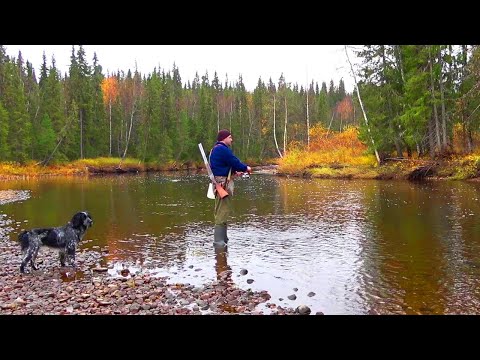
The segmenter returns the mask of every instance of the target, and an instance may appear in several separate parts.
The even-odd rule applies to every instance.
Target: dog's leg
[[[31,243],[27,249],[26,248],[25,254],[20,267],[20,272],[23,273],[25,272],[25,267],[29,261],[32,266],[34,266],[34,256],[36,257],[39,247],[37,244],[33,244]]]
[[[66,250],[68,256],[69,264],[70,266],[75,267],[75,257],[76,247],[75,243],[72,243],[67,245]]]
[[[39,248],[40,250],[40,245],[38,244],[36,244],[33,250],[32,258],[31,258],[30,262],[32,269],[37,270],[38,268],[38,266],[36,264],[36,258],[38,254]]]
[[[60,250],[59,253],[59,257],[60,263],[62,267],[65,267],[65,263],[66,255],[64,250]]]
[[[23,273],[25,272],[25,267],[30,260],[32,256],[32,250],[33,249],[29,248],[25,251],[25,254],[21,263],[20,268],[20,272]]]

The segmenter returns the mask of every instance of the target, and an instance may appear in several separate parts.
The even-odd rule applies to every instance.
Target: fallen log
[[[407,180],[412,181],[421,181],[425,179],[426,177],[433,176],[435,172],[434,169],[435,164],[429,164],[431,165],[421,166],[415,169],[407,176]]]

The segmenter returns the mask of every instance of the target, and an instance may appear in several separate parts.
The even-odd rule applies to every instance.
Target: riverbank
[[[291,176],[309,178],[340,179],[364,179],[387,180],[421,180],[425,179],[460,180],[476,180],[480,179],[480,156],[472,155],[462,157],[454,157],[447,159],[432,160],[416,159],[390,159],[380,166],[342,164],[337,162],[323,165],[317,164],[302,168],[279,165],[277,172],[278,176]]]
[[[0,180],[13,180],[17,179],[30,178],[54,176],[84,176],[91,175],[137,173],[168,171],[176,171],[205,172],[205,166],[203,162],[175,162],[173,161],[162,164],[150,163],[144,163],[137,159],[103,158],[97,158],[95,159],[84,159],[62,164],[55,164],[44,166],[38,163],[31,162],[23,165],[13,162],[8,162],[0,163]],[[271,173],[277,166],[273,164],[261,164],[249,160],[248,164],[256,171],[267,173]]]

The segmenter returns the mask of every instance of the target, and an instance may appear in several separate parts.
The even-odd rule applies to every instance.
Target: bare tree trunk
[[[438,116],[436,102],[435,95],[434,82],[433,69],[432,62],[433,58],[429,55],[429,61],[431,80],[431,87],[432,101],[433,107],[434,121],[436,140],[436,146],[440,151],[441,147],[440,126]]]
[[[447,117],[445,109],[445,105],[444,92],[443,81],[442,77],[443,71],[443,64],[441,52],[441,50],[439,47],[438,54],[438,58],[440,66],[440,77],[439,81],[440,87],[441,103],[441,107],[442,129],[442,152],[446,149],[448,145],[447,134],[447,127],[446,125],[447,121]]]
[[[119,138],[118,142],[117,147],[118,156],[120,156],[121,152],[121,148],[123,143],[123,121],[124,115],[122,114],[120,122]]]
[[[434,136],[435,130],[435,125],[433,116],[431,116],[428,123],[428,127],[429,131],[428,135],[429,145],[430,158],[433,159],[434,159],[435,153],[435,139],[434,141],[435,134]]]
[[[332,110],[332,116],[327,130],[326,137],[328,136],[334,117],[335,114],[335,110]]]
[[[344,47],[348,62],[349,62],[351,70],[352,76],[353,76],[356,88],[357,94],[362,111],[367,129],[368,132],[370,136],[370,139],[372,143],[377,161],[380,166],[381,162],[373,137],[371,135],[371,131],[369,126],[367,117],[363,106],[363,101],[362,103],[358,85],[354,71],[352,63],[350,61],[349,56],[347,50],[347,46],[345,45]]]
[[[397,52],[398,63],[399,65],[401,76],[403,84],[405,84],[405,79],[403,69],[403,67],[401,53],[400,45],[396,45],[395,48]]]
[[[220,119],[218,105],[217,103],[217,132],[221,131],[220,130]]]
[[[283,154],[286,155],[287,137],[287,127],[288,115],[287,102],[286,95],[284,99],[285,109],[285,117],[284,134]]]
[[[276,149],[278,153],[281,158],[283,157],[281,152],[279,149],[279,148],[276,136],[275,123],[275,94],[273,97],[273,131],[274,139],[276,147]]]
[[[307,149],[309,149],[310,142],[309,131],[309,123],[310,125],[309,118],[309,102],[308,89],[306,89],[306,112],[307,130]],[[307,82],[307,86],[308,88],[308,84]]]
[[[111,100],[110,98],[109,105],[109,132],[110,130],[109,137],[109,155],[111,158],[112,154],[112,109]]]
[[[249,118],[249,129],[247,139],[247,143],[246,158],[248,158],[249,151],[249,147],[251,135],[253,121],[252,120],[251,111],[248,112]]]
[[[134,114],[136,111],[136,106],[137,102],[135,101],[133,106],[130,118],[130,124],[129,128],[128,133],[126,136],[126,143],[124,152],[122,156],[122,160],[125,159],[127,152],[129,144],[129,141],[131,137],[131,130],[132,132]]]
[[[466,150],[467,153],[471,153],[473,148],[472,133],[471,135],[470,125],[470,116],[466,118],[466,110],[464,101],[462,99],[461,104],[461,113],[463,129],[464,137],[464,146]]]

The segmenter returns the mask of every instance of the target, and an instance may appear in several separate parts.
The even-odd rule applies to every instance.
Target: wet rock
[[[253,283],[255,281],[252,279],[248,279],[245,281],[249,284]]]
[[[294,289],[293,287],[293,291],[297,292],[298,290],[299,289],[295,287]]]
[[[304,305],[300,305],[295,309],[295,313],[302,315],[307,315],[311,313],[311,309],[308,306]]]
[[[289,295],[288,298],[288,299],[292,300],[296,300],[296,298],[297,298],[295,294],[291,294],[293,295]]]
[[[127,268],[123,269],[121,269],[120,272],[121,275],[125,277],[126,277],[130,274],[130,270]]]
[[[240,275],[246,275],[248,272],[249,271],[245,269],[241,269],[240,271]]]
[[[312,297],[316,295],[317,294],[313,292],[309,292],[307,295],[307,296]]]
[[[106,269],[116,268],[111,264],[106,265],[100,260],[101,254],[92,253],[91,250],[79,250],[77,261],[82,265],[66,279],[65,270],[59,267],[56,254],[41,254],[45,262],[39,270],[20,275],[18,271],[18,246],[5,239],[1,234],[5,227],[0,229],[0,269],[3,274],[0,278],[0,314],[165,314],[248,314],[254,312],[258,314],[263,312],[255,310],[257,305],[268,300],[271,296],[265,291],[257,292],[250,289],[244,290],[237,287],[231,282],[231,270],[224,272],[220,281],[214,281],[200,286],[188,284],[170,284],[167,277],[158,277],[141,272],[134,278],[126,266],[118,272],[128,276],[111,277]],[[248,274],[247,269],[242,269],[242,275]],[[196,269],[192,264],[189,269]]]
[[[324,315],[324,313],[319,311],[318,313],[317,311],[315,315]]]

